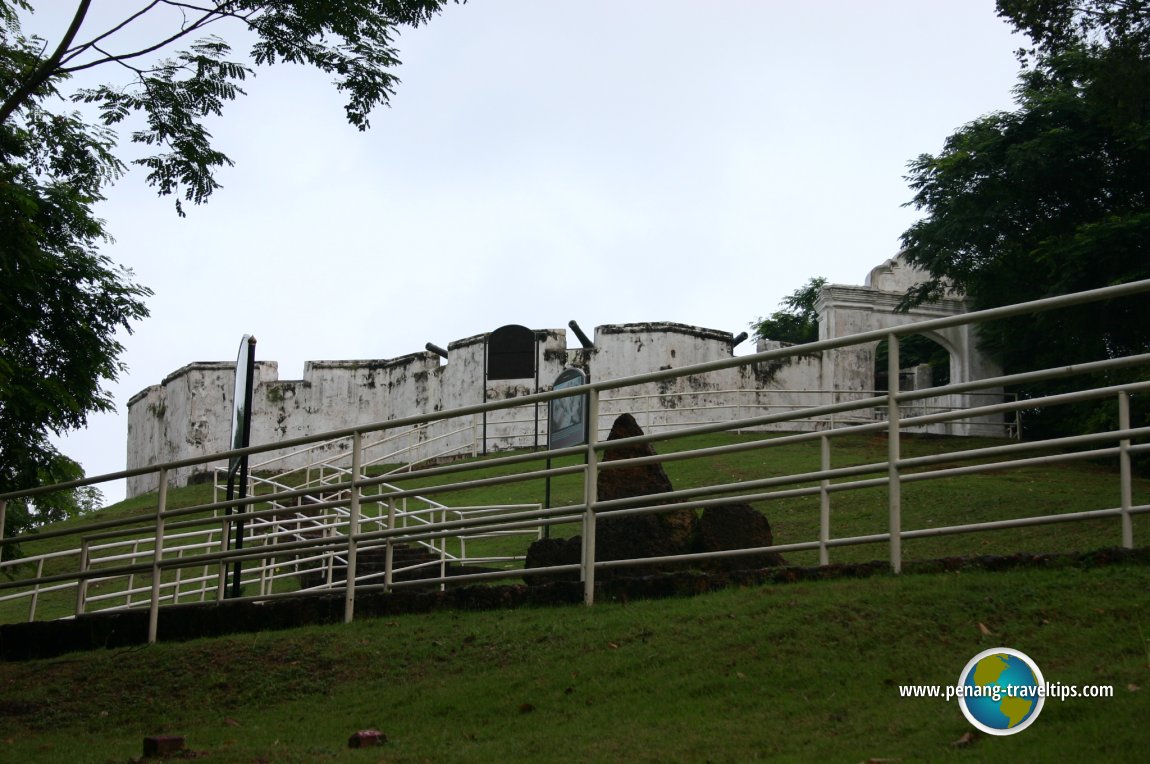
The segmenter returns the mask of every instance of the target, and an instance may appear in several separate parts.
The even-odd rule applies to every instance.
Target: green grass
[[[1150,597],[1150,567],[1126,566],[888,576],[728,590],[695,598],[477,613],[443,612],[119,651],[97,651],[43,661],[0,665],[0,761],[124,762],[140,755],[145,734],[186,735],[189,748],[213,762],[508,762],[636,762],[861,761],[873,758],[907,761],[1142,761],[1150,741]],[[992,646],[1010,646],[1031,655],[1050,682],[1114,686],[1114,698],[1051,700],[1031,728],[1009,738],[982,737],[966,749],[951,746],[971,730],[954,701],[900,698],[899,684],[952,684],[973,654]],[[347,736],[364,727],[382,730],[391,740],[383,749],[347,750]]]
[[[903,484],[902,530],[1114,507],[1119,505],[1119,478],[1114,463],[1075,462]],[[760,435],[720,434],[656,443],[657,452],[666,454],[707,446],[754,442],[767,447],[730,454],[665,462],[665,468],[677,489],[816,471],[821,466],[817,442],[772,445],[773,438]],[[1114,518],[989,532],[903,541],[903,556],[907,560],[988,554],[1067,552],[1119,545],[1121,524]],[[831,537],[885,533],[888,526],[887,489],[880,487],[832,494]],[[819,530],[819,499],[815,496],[764,501],[755,504],[770,519],[776,544],[816,540]],[[539,503],[544,499],[545,481],[535,479],[472,489],[432,493],[428,496],[450,506]],[[482,458],[464,475],[436,476],[395,474],[391,479],[402,488],[429,488],[464,479],[488,478],[545,467],[542,459],[516,466],[487,466]],[[886,458],[886,438],[879,435],[833,438],[832,467],[879,463]],[[1002,444],[999,440],[905,436],[901,454],[906,458]],[[468,542],[470,554],[523,555],[531,539],[521,536]],[[581,474],[554,477],[551,487],[552,506],[572,505],[583,501]],[[145,517],[154,511],[156,496],[148,493],[101,511],[98,518]],[[831,549],[831,561],[848,563],[887,558],[887,546],[872,544]],[[74,591],[43,595],[37,609],[37,618],[61,617],[75,611]],[[188,507],[211,501],[212,489],[206,484],[170,490],[169,508]],[[78,546],[76,537],[24,543],[26,555]],[[0,602],[0,623],[26,619],[28,601]],[[1150,514],[1134,517],[1135,542],[1144,545],[1150,533]],[[1135,479],[1134,504],[1150,502],[1150,480]],[[817,565],[817,551],[787,553],[789,564]],[[76,569],[75,557],[47,564],[46,574]],[[569,536],[581,532],[577,523],[552,528],[553,536]],[[127,582],[119,580],[92,591],[121,591]],[[581,464],[579,456],[555,461],[556,467]],[[294,589],[292,579],[277,583],[277,593]],[[146,573],[135,580],[137,586],[148,584]],[[69,522],[79,528],[89,517]]]
[[[1150,736],[1150,566],[1127,564],[1110,567],[984,571],[813,582],[729,590],[695,598],[489,612],[442,612],[118,651],[96,651],[42,661],[0,664],[0,761],[126,762],[140,755],[145,734],[185,734],[189,748],[213,762],[800,761],[966,761],[1143,760]],[[1118,474],[1112,464],[1076,463],[904,485],[903,529],[1118,505]],[[953,701],[900,698],[899,684],[952,684],[973,654],[999,645],[1030,654],[1050,682],[1114,686],[1114,698],[1051,700],[1031,728],[1009,738],[980,737],[968,747],[952,746],[972,730]],[[904,542],[907,559],[991,553],[1075,551],[1117,545],[1119,521],[1108,520]],[[678,488],[818,470],[818,446],[808,443],[667,463],[667,471]],[[886,490],[881,488],[833,495],[832,531],[837,536],[883,532],[887,519]],[[814,539],[818,529],[817,496],[761,502],[779,543]],[[449,505],[541,502],[543,480],[435,495]],[[884,438],[835,439],[833,466],[873,463],[886,458]],[[903,444],[904,457],[993,444],[989,441],[909,438]],[[380,728],[391,740],[383,749],[347,750],[347,736],[362,728]],[[832,549],[832,562],[886,559],[885,544]],[[569,475],[552,481],[553,505],[581,502],[581,478]],[[146,515],[155,507],[152,495],[106,509],[100,517]],[[191,506],[210,500],[210,486],[171,490],[170,506]],[[752,439],[729,434],[658,445],[659,452]],[[72,594],[43,602],[44,612],[69,613]],[[62,547],[68,539],[26,543],[27,554]],[[1135,517],[1135,543],[1146,544],[1147,517]],[[448,480],[418,475],[402,484],[426,487]],[[503,475],[510,468],[481,465],[472,477]],[[1150,482],[1135,483],[1135,503],[1146,503]],[[792,564],[814,564],[814,552],[787,555]],[[3,621],[22,619],[20,606],[0,609]],[[501,551],[525,541],[502,539],[490,543]]]
[[[1116,507],[1120,504],[1117,464],[1075,462],[903,484],[902,530]],[[927,559],[941,556],[1070,551],[1117,545],[1122,541],[1117,518],[902,542],[905,559]],[[820,457],[817,441],[769,447],[731,454],[665,462],[665,469],[677,489],[819,471]],[[832,494],[831,537],[846,537],[887,532],[889,519],[887,488],[879,487]],[[817,540],[819,528],[819,498],[815,496],[757,502],[756,506],[770,519],[776,543]],[[542,479],[430,496],[448,505],[541,502],[545,491]],[[881,435],[833,438],[832,468],[879,463],[886,459],[886,437]],[[904,436],[901,456],[909,458],[1005,444],[1002,440]],[[708,446],[754,441],[769,444],[771,439],[758,435],[725,434],[691,437],[655,445],[658,452],[666,454]],[[568,475],[552,479],[552,506],[576,504],[582,501],[582,475]],[[832,549],[832,562],[857,562],[887,557],[886,546],[870,545]],[[396,480],[402,489],[440,485],[457,478],[420,479]],[[1150,481],[1135,479],[1134,504],[1150,502]],[[817,551],[788,554],[788,562],[805,565],[818,564]],[[1150,516],[1134,517],[1135,539],[1145,539],[1150,530]],[[526,468],[491,468],[467,477],[488,477]],[[577,523],[554,529],[559,537],[580,533]],[[579,457],[555,462],[557,466],[581,463]],[[885,477],[884,471],[860,477]]]

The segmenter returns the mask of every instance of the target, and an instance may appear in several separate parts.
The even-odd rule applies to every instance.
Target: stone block
[[[382,745],[387,742],[386,735],[377,730],[360,730],[355,733],[348,739],[348,748],[364,748]]]
[[[185,744],[185,737],[172,735],[160,735],[145,737],[143,743],[143,755],[145,758],[150,757],[161,757],[170,755],[184,750]]]

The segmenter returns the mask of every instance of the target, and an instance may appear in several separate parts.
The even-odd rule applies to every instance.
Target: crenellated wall
[[[534,393],[535,379],[491,380],[483,390],[485,334],[450,342],[447,363],[429,351],[392,359],[307,362],[301,380],[280,380],[275,362],[257,361],[254,386],[251,443],[265,444],[363,424],[411,417]],[[128,469],[227,450],[230,438],[234,362],[189,364],[133,397],[128,404]],[[552,381],[568,366],[577,365],[597,379],[617,378],[732,356],[733,334],[672,323],[645,323],[597,327],[593,349],[567,348],[565,329],[536,330],[540,390],[548,390]],[[435,422],[420,428],[405,428],[394,440],[375,448],[380,455],[407,447],[403,462],[444,454],[513,448],[546,443],[546,407],[540,407],[538,424],[533,406]],[[757,385],[745,370],[731,370],[705,380],[687,379],[619,391],[604,397],[603,412],[643,409],[642,419],[649,426],[681,421],[674,395],[690,397],[690,406],[714,405],[703,393]],[[288,451],[276,451],[261,459],[301,467],[321,461],[336,445],[327,450],[287,457]],[[155,478],[144,476],[128,480],[129,496],[155,489]],[[172,476],[177,485],[186,483],[196,470],[183,467]],[[807,383],[817,384],[817,369]],[[661,396],[635,401],[633,396]]]
[[[484,402],[522,396],[535,392],[536,379],[484,381],[486,333],[449,343],[446,362],[430,351],[390,359],[307,362],[301,380],[279,380],[276,362],[257,361],[254,379],[251,444],[273,443],[359,425],[451,411]],[[630,411],[646,430],[792,411],[861,395],[874,387],[873,346],[790,357],[782,362],[764,363],[604,392],[598,428],[604,435],[615,415]],[[128,404],[127,465],[129,469],[220,452],[229,448],[235,363],[191,363],[133,397]],[[732,333],[672,323],[658,322],[598,326],[592,348],[567,348],[565,329],[534,330],[539,387],[543,391],[568,366],[582,367],[593,380],[616,379],[732,357],[735,342]],[[367,458],[388,462],[412,462],[449,455],[546,445],[546,407],[527,406],[397,428],[382,443],[368,443]],[[886,280],[900,287],[915,275],[895,258],[874,269],[863,287],[825,286],[819,299],[821,337],[835,337],[880,326],[904,324],[910,317],[890,313],[898,297]],[[952,356],[952,381],[992,377],[995,368],[973,350],[969,334],[940,337]],[[346,440],[305,451],[280,450],[261,456],[252,468],[276,458],[276,471],[321,463],[349,448]],[[129,497],[156,488],[155,475],[128,479]],[[949,300],[919,317],[962,312],[962,301]],[[182,485],[208,466],[177,469],[172,480]],[[786,423],[787,430],[829,426],[826,422]],[[999,422],[978,434],[1001,434]],[[758,351],[779,347],[780,343],[760,342]],[[973,434],[950,426],[946,433]]]

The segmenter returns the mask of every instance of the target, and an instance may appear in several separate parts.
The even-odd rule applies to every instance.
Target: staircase
[[[337,452],[334,457],[304,469],[296,468],[277,473],[273,470],[274,460],[251,467],[248,496],[305,490],[312,492],[283,503],[269,500],[261,505],[283,511],[251,521],[245,526],[245,545],[282,543],[346,535],[351,516],[348,507],[309,507],[345,498],[347,490],[334,487],[351,479],[351,471],[336,462],[347,460],[347,453],[326,443],[312,447],[320,452]],[[494,570],[474,563],[509,562],[524,559],[524,555],[467,559],[467,540],[494,535],[525,535],[541,538],[541,528],[528,531],[466,534],[448,539],[397,543],[392,546],[392,582],[403,582]],[[262,570],[245,570],[245,578],[258,571],[261,595],[270,593],[275,580],[293,576],[300,590],[321,590],[342,585],[347,575],[346,553],[328,551],[307,557],[291,556],[268,561]],[[394,527],[415,530],[433,523],[522,508],[517,506],[452,508],[427,498],[418,496],[398,500],[394,509]],[[378,492],[361,497],[360,528],[365,531],[381,530],[389,527],[387,494],[401,489],[391,484],[378,484],[370,489]],[[383,585],[386,575],[386,544],[378,541],[357,548],[356,582]],[[226,473],[219,469],[216,474],[217,493],[225,485]],[[377,463],[395,463],[395,453],[372,460]]]

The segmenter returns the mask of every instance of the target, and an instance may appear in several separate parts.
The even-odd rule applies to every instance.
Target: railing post
[[[349,624],[354,618],[355,583],[357,562],[357,537],[360,531],[360,475],[362,460],[362,435],[358,431],[353,434],[352,451],[351,486],[349,505],[349,516],[347,566],[345,584],[345,599],[344,622]]]
[[[0,499],[0,541],[3,542],[5,531],[7,500],[5,499]],[[0,542],[0,562],[3,560],[5,545]]]
[[[271,594],[274,588],[274,581],[277,570],[277,559],[274,552],[274,547],[278,542],[278,535],[280,531],[278,518],[272,520],[270,534],[265,535],[263,545],[268,555],[263,559],[261,577],[261,596]],[[268,553],[268,547],[273,547]]]
[[[333,546],[328,548],[326,555],[326,588],[331,589],[334,585],[334,571],[337,554],[337,549]],[[321,518],[322,524],[322,538],[327,539],[334,539],[338,532],[334,527],[334,522],[328,523],[326,515]]]
[[[228,560],[225,558],[221,558],[219,566],[217,585],[217,601],[222,602],[226,597],[227,575]],[[226,516],[225,516],[222,522],[221,531],[220,552],[227,554],[230,535],[230,523]]]
[[[900,357],[899,338],[893,333],[888,336],[888,493],[890,552],[890,562],[893,573],[901,573],[901,488],[899,468],[900,450],[899,371]]]
[[[200,602],[206,601],[208,591],[209,587],[208,583],[210,579],[210,566],[205,564],[201,569],[200,578]],[[215,530],[209,530],[207,538],[207,549],[212,544]]]
[[[447,537],[440,537],[439,542],[440,564],[439,568],[440,572],[440,578],[444,579],[440,584],[439,591],[445,591],[446,587],[445,580],[447,576],[447,566],[446,551]],[[446,523],[446,510],[440,509],[440,524]]]
[[[181,592],[182,580],[182,567],[177,567],[176,569],[174,586],[173,591],[172,604],[178,604]],[[182,560],[184,553],[184,549],[180,548],[177,552],[177,559]]]
[[[85,537],[81,542],[79,566],[79,572],[77,586],[77,595],[75,611],[76,615],[80,615],[85,612],[88,583],[88,579],[85,575],[88,569],[90,556],[89,540]]]
[[[829,492],[830,480],[824,478],[820,483],[820,524],[819,547],[819,565],[824,566],[829,564],[829,553],[827,545],[830,534],[830,496]],[[830,446],[829,437],[825,434],[820,437],[821,455],[820,463],[822,471],[828,471],[830,467]]]
[[[1133,547],[1133,535],[1131,511],[1133,502],[1131,461],[1129,451],[1131,443],[1129,438],[1120,440],[1119,460],[1120,464],[1120,477],[1121,485],[1120,490],[1122,546],[1129,549]],[[1130,430],[1130,399],[1128,391],[1121,391],[1118,396],[1119,412],[1119,430]]]
[[[594,605],[596,526],[595,507],[597,500],[598,456],[595,448],[598,438],[598,425],[599,393],[593,387],[588,393],[587,420],[589,424],[586,451],[585,484],[584,488],[585,506],[582,535],[582,564],[581,575],[584,585],[584,604]]]
[[[135,573],[130,573],[128,577],[128,583],[126,589],[126,596],[125,607],[131,607],[132,601],[132,592],[134,588],[135,577]],[[139,540],[135,540],[132,544],[131,563],[136,564],[139,553]]]
[[[385,549],[385,568],[384,575],[385,591],[391,592],[393,580],[393,564],[394,542],[393,537],[389,536],[387,539]],[[394,530],[396,526],[396,503],[394,498],[389,498],[388,503],[388,515],[387,526],[388,530]]]
[[[33,622],[35,619],[35,613],[37,608],[40,589],[39,582],[32,593],[30,605],[28,622]],[[43,577],[43,571],[45,559],[42,555],[38,561],[36,579]]]
[[[149,613],[148,638],[148,644],[155,644],[157,640],[158,628],[158,619],[162,572],[160,566],[163,551],[164,531],[164,517],[166,510],[166,504],[168,484],[167,469],[161,469],[159,473],[159,484],[155,526],[155,534],[153,554],[151,593],[151,599]]]

